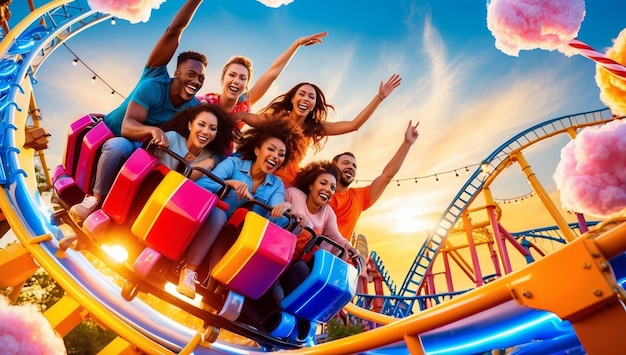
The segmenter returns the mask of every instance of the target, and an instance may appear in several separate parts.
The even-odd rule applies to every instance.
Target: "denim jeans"
[[[140,142],[133,142],[123,137],[114,137],[109,139],[103,144],[100,157],[98,162],[93,192],[98,195],[105,196],[107,195],[123,163],[127,160],[136,148],[140,147]]]
[[[198,266],[202,261],[213,244],[222,228],[227,221],[226,214],[224,211],[216,207],[214,207],[210,212],[208,216],[196,234],[188,249],[186,260],[188,265]]]

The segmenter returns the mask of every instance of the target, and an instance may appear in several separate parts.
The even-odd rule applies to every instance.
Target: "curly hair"
[[[318,161],[312,162],[300,169],[293,182],[292,185],[302,191],[307,195],[310,193],[310,187],[320,175],[327,173],[335,177],[336,180],[339,180],[340,172],[338,167],[330,161],[324,160],[322,161]]]
[[[301,82],[292,88],[287,92],[277,97],[269,103],[266,107],[261,110],[261,113],[272,112],[281,115],[285,115],[293,110],[293,106],[292,99],[300,88],[305,85],[311,86],[316,91],[316,99],[314,108],[307,116],[301,128],[302,128],[305,137],[312,139],[312,144],[316,153],[320,151],[325,143],[327,136],[326,132],[322,124],[326,119],[329,109],[334,111],[334,107],[326,102],[325,95],[317,85],[306,82]]]
[[[253,73],[253,66],[252,61],[248,58],[244,56],[232,56],[226,63],[223,67],[222,72],[221,79],[223,80],[226,73],[227,68],[232,64],[238,64],[244,66],[248,71],[248,76],[246,84],[246,88],[252,79]]]
[[[188,138],[190,134],[188,123],[193,121],[201,112],[208,112],[213,114],[217,117],[218,128],[214,139],[203,148],[221,154],[229,154],[234,138],[234,132],[237,131],[233,122],[229,116],[220,106],[212,104],[201,104],[196,106],[184,109],[175,114],[169,121],[159,126],[164,131],[176,131],[183,137]]]
[[[186,51],[180,53],[177,58],[177,68],[184,62],[187,60],[191,59],[192,60],[196,60],[200,62],[206,67],[208,63],[207,59],[205,55],[201,53],[193,51]]]
[[[260,147],[268,138],[276,138],[282,141],[286,145],[286,150],[283,165],[286,165],[294,161],[300,161],[304,155],[306,148],[306,142],[301,129],[293,122],[281,116],[267,115],[255,127],[242,132],[240,136],[235,139],[238,145],[237,150],[241,155],[242,159],[254,161],[256,159],[255,148]]]

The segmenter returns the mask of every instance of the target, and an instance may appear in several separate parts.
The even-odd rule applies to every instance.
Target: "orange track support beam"
[[[58,301],[44,313],[44,315],[48,321],[55,330],[58,333],[63,337],[68,333],[76,326],[83,321],[87,313],[80,304],[70,297],[66,295]]]
[[[523,272],[526,277],[516,278],[508,285],[517,303],[531,308],[550,311],[562,319],[570,321],[586,352],[590,354],[607,354],[614,353],[615,349],[622,349],[626,347],[626,339],[623,335],[623,327],[626,322],[626,312],[623,307],[624,291],[616,282],[608,260],[612,255],[602,254],[593,234],[584,236],[559,252],[546,257],[539,263],[532,264]],[[625,227],[623,222],[619,227],[609,232],[605,238],[614,238],[621,233],[621,238],[624,238]]]
[[[0,251],[0,287],[13,287],[21,284],[33,274],[39,267],[35,262],[24,246],[20,244],[10,244]]]

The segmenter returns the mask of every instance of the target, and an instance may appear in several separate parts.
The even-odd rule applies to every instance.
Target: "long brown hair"
[[[329,108],[334,111],[334,107],[326,102],[325,95],[317,85],[306,82],[301,82],[285,93],[277,97],[269,103],[266,107],[261,110],[261,114],[270,112],[276,115],[288,115],[293,109],[292,99],[300,88],[305,85],[311,86],[316,91],[316,99],[314,109],[307,115],[301,128],[305,137],[312,139],[312,144],[316,153],[322,149],[327,135],[322,123],[326,120]]]

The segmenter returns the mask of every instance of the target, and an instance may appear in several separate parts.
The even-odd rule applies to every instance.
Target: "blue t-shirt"
[[[250,191],[252,184],[252,178],[250,173],[252,161],[248,160],[243,160],[239,157],[231,156],[225,159],[212,170],[212,173],[222,180],[236,180],[241,181],[247,184],[251,195],[258,201],[272,207],[280,203],[285,202],[285,188],[280,178],[271,174],[267,175],[264,182],[259,186],[254,194]],[[239,200],[234,190],[230,192],[224,200],[229,206],[227,213],[228,218],[243,203],[248,199]],[[195,182],[200,186],[214,193],[218,192],[222,186],[205,176],[203,176]],[[271,212],[257,206],[253,210],[268,218]]]
[[[178,107],[174,107],[169,97],[169,90],[172,79],[168,74],[166,66],[158,66],[160,67],[145,68],[137,84],[129,96],[125,99],[123,103],[104,117],[104,121],[116,136],[121,136],[121,127],[129,102],[132,101],[144,107],[148,112],[144,124],[154,126],[167,122],[178,112],[186,108],[199,105],[200,101],[195,97],[191,100]]]

